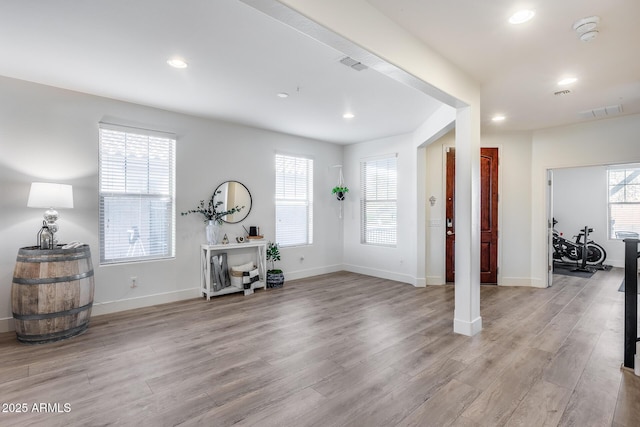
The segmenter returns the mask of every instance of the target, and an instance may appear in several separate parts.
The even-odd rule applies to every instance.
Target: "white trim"
[[[327,266],[314,268],[310,269],[291,271],[284,271],[285,278],[285,282],[288,280],[295,280],[325,274],[337,272],[344,270],[342,263]]]
[[[355,273],[386,279],[400,282],[410,284],[416,286],[417,279],[411,275],[398,273],[390,271],[352,265],[344,265],[344,270]]]
[[[306,159],[315,161],[315,156],[310,154],[301,154],[300,152],[290,151],[285,151],[277,149],[275,150],[274,151],[274,155],[277,155],[289,157],[294,157]]]
[[[427,276],[426,279],[426,284],[431,286],[432,285],[436,285],[438,286],[446,284],[445,278],[442,276]]]
[[[177,140],[177,135],[172,132],[163,131],[152,129],[123,125],[104,122],[99,122],[99,128],[109,130],[127,133],[132,133],[147,136],[163,138]]]
[[[503,247],[503,196],[504,192],[503,183],[503,160],[502,162],[503,154],[503,144],[499,144],[494,147],[498,149],[498,226],[497,249],[497,264],[496,268],[498,269],[497,276],[497,286],[503,285],[504,279],[502,275],[503,267],[503,254],[504,256]],[[495,148],[493,147],[483,147],[481,144],[481,148]]]
[[[377,155],[362,157],[360,157],[360,163],[378,160],[381,160],[389,158],[394,158],[392,157],[398,158],[398,152],[393,152],[395,153],[390,153]]]
[[[192,299],[199,297],[199,288],[192,288],[190,289],[177,291],[126,299],[114,301],[94,303],[92,307],[91,317],[118,312],[128,310],[147,307],[160,304]],[[0,333],[3,332],[15,331],[15,322],[13,318],[0,319]]]
[[[95,316],[151,306],[161,304],[197,298],[200,296],[200,288],[197,287],[188,289],[163,293],[113,301],[94,303],[92,310],[92,316]]]
[[[469,322],[458,319],[454,319],[454,333],[456,333],[468,336],[474,336],[482,330],[482,321],[481,317],[478,317],[473,320]]]
[[[533,278],[533,276],[530,280],[531,284],[530,285],[531,287],[542,288],[546,288],[548,287],[546,281],[546,275],[544,279],[538,278]]]
[[[523,277],[503,277],[501,283],[500,281],[499,286],[519,286],[532,287],[532,280],[531,278]]]
[[[15,331],[15,323],[14,318],[10,317],[8,318],[4,318],[0,319],[0,333]]]

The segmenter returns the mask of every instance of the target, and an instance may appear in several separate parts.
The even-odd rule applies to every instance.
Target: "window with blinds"
[[[640,164],[633,164],[631,165],[624,165],[610,166],[608,169],[608,202],[609,226],[609,237],[612,239],[622,239],[633,238],[637,239],[640,234]]]
[[[99,220],[101,253],[100,260],[101,265],[126,262],[155,260],[175,257],[175,136],[163,133],[104,124],[100,124],[99,135]]]
[[[396,154],[379,158],[361,161],[361,243],[366,244],[395,247],[397,242],[397,167]]]
[[[275,186],[276,226],[276,241],[281,247],[313,244],[313,160],[308,158],[277,154],[275,158],[276,179]]]

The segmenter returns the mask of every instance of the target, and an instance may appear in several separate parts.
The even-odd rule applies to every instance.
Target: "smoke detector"
[[[581,41],[587,42],[593,40],[599,34],[598,26],[600,22],[600,18],[597,16],[590,16],[592,17],[586,17],[578,20],[573,24],[573,28],[576,32]]]

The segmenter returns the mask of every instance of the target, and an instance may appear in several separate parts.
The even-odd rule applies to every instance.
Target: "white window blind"
[[[313,160],[308,158],[277,154],[275,158],[276,180],[275,186],[276,224],[276,242],[284,247],[288,246],[307,245],[313,243]]]
[[[610,166],[608,170],[608,193],[609,237],[612,239],[620,239],[633,238],[637,239],[640,234],[640,165],[636,164],[628,165]]]
[[[397,167],[396,154],[370,160],[362,160],[361,165],[361,243],[385,246],[396,246],[397,240]]]
[[[101,253],[100,260],[101,265],[116,263],[171,258],[175,256],[175,139],[172,135],[151,131],[116,126],[101,123],[99,135],[99,220]]]

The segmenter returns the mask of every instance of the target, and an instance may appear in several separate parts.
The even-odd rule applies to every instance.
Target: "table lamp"
[[[34,208],[45,208],[47,209],[43,216],[49,229],[53,235],[55,240],[55,234],[59,228],[56,222],[59,217],[58,213],[54,208],[73,208],[73,197],[72,186],[63,184],[34,182],[31,185],[27,206]]]

